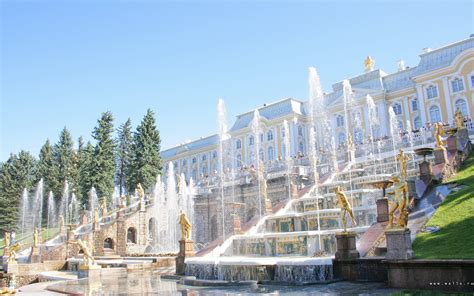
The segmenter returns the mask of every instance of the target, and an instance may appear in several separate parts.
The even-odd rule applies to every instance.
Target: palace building
[[[454,112],[459,108],[466,119],[466,123],[471,131],[470,119],[474,113],[474,36],[436,49],[424,49],[417,67],[405,67],[403,61],[399,62],[398,72],[389,74],[380,69],[374,69],[374,64],[370,57],[366,64],[365,73],[347,79],[351,85],[353,101],[349,113],[344,109],[343,90],[343,82],[334,83],[330,92],[324,94],[324,111],[330,124],[334,144],[337,148],[346,145],[346,131],[351,131],[353,141],[356,146],[365,143],[372,134],[372,139],[391,137],[391,131],[388,108],[392,108],[397,120],[398,132],[409,132],[429,131],[432,123],[439,122],[452,124]],[[231,149],[225,149],[232,154],[225,157],[226,161],[225,168],[237,169],[243,166],[255,164],[256,156],[253,148],[258,139],[260,145],[259,158],[266,163],[275,163],[285,158],[287,148],[291,157],[307,154],[309,145],[309,102],[292,98],[287,98],[257,108],[261,117],[260,137],[256,140],[251,125],[254,114],[253,110],[238,116],[229,131]],[[173,162],[176,173],[183,174],[187,180],[191,178],[197,182],[218,174],[219,168],[219,135],[212,135],[162,151],[164,162]],[[375,105],[377,123],[370,125],[369,110],[366,98],[367,94],[371,96]],[[289,126],[289,135],[285,135],[283,124],[286,119]],[[288,148],[285,143],[290,143]]]

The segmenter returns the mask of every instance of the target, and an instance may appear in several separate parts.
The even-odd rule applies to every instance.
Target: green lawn
[[[416,258],[433,259],[474,259],[474,152],[465,162],[460,171],[448,182],[453,182],[467,186],[460,191],[451,193],[440,206],[426,225],[429,226],[438,226],[442,228],[436,233],[422,233],[418,234],[413,244]]]

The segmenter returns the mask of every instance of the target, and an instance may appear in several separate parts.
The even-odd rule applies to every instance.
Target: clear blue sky
[[[473,9],[471,1],[429,1],[413,3],[409,1],[357,1],[342,2],[250,1],[218,1],[206,2],[186,1],[169,2],[147,1],[5,1],[1,1],[1,142],[0,161],[5,160],[10,153],[25,149],[37,155],[46,138],[56,143],[60,129],[67,125],[76,140],[82,134],[87,141],[102,111],[109,110],[114,114],[116,127],[130,117],[136,127],[148,108],[155,111],[162,138],[162,149],[169,148],[186,140],[199,138],[216,132],[216,104],[219,96],[225,100],[230,126],[237,114],[249,111],[260,105],[287,97],[307,100],[307,67],[316,66],[326,91],[330,90],[331,84],[362,72],[364,57],[369,54],[376,60],[376,66],[389,73],[396,70],[396,61],[402,57],[409,66],[417,65],[422,47],[437,47],[466,38],[473,32]]]

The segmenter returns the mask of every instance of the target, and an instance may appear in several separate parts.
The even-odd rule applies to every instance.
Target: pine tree
[[[123,192],[128,192],[134,188],[128,188],[125,178],[126,178],[126,174],[130,169],[131,155],[131,148],[133,140],[131,122],[130,117],[125,123],[121,125],[117,131],[118,133],[116,157],[117,167],[116,181],[119,188],[119,193],[121,197]]]
[[[21,205],[21,195],[24,188],[32,189],[36,178],[36,161],[30,153],[22,150],[18,155],[11,154],[8,160],[1,166],[0,175],[0,227],[2,232],[17,229]]]
[[[106,198],[108,202],[110,202],[114,189],[115,163],[114,150],[115,152],[115,144],[113,138],[113,118],[111,112],[104,112],[98,122],[98,126],[94,128],[92,136],[97,142],[94,152],[94,156],[95,170],[94,168],[95,187],[98,193],[101,198]]]
[[[64,129],[61,131],[58,143],[54,147],[54,151],[53,153],[57,168],[58,172],[57,183],[56,181],[57,186],[53,190],[54,195],[58,197],[62,195],[62,192],[65,181],[72,182],[74,181],[73,178],[75,172],[73,155],[74,153],[73,146],[73,142],[70,133],[65,126]],[[74,184],[71,183],[70,190],[73,190]]]
[[[128,183],[128,188],[134,188],[140,182],[145,189],[149,189],[154,185],[157,175],[161,173],[162,169],[162,160],[160,154],[160,143],[161,145],[160,135],[155,123],[154,113],[148,108],[147,113],[134,134],[134,140],[132,146],[132,160],[129,171],[127,175]]]
[[[89,141],[85,146],[85,148],[80,150],[79,155],[80,159],[79,176],[79,186],[80,200],[83,208],[87,208],[89,201],[89,190],[93,187],[95,182],[93,172],[94,174],[94,147]]]
[[[43,177],[44,185],[44,192],[48,193],[50,191],[61,186],[58,182],[58,174],[59,174],[53,154],[53,148],[48,138],[45,143],[42,147],[39,154],[39,160],[37,166],[37,172],[36,183]]]

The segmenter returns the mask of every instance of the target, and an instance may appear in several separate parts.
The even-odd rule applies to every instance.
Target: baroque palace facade
[[[336,147],[346,144],[346,131],[350,129],[355,144],[363,143],[370,136],[369,113],[366,97],[369,93],[375,103],[378,122],[372,131],[374,138],[385,138],[390,137],[389,107],[394,109],[400,131],[413,130],[429,130],[431,123],[442,122],[452,124],[455,110],[460,109],[469,124],[474,111],[474,36],[433,50],[427,49],[421,54],[419,64],[415,67],[406,67],[400,61],[398,72],[389,74],[369,66],[364,73],[348,79],[352,87],[354,101],[347,119],[343,99],[343,82],[332,85],[332,91],[324,94],[325,113],[330,121]],[[287,98],[258,108],[261,118],[260,150],[259,157],[266,163],[271,163],[284,158],[286,149],[290,149],[291,157],[307,154],[309,142],[308,113],[309,108],[308,103],[292,98]],[[187,180],[191,178],[198,182],[216,175],[219,170],[219,135],[212,135],[162,151],[162,156],[165,162],[173,162],[176,173],[183,174]],[[236,169],[240,167],[255,164],[254,146],[256,140],[251,125],[255,112],[251,111],[238,116],[229,133],[231,137],[232,155],[226,157],[226,166]],[[284,134],[283,123],[286,119],[289,126],[289,135]],[[289,136],[290,148],[285,146],[284,136]],[[354,127],[354,118],[358,118],[360,122]],[[349,126],[347,130],[346,119]]]

